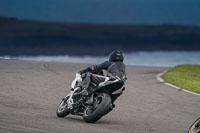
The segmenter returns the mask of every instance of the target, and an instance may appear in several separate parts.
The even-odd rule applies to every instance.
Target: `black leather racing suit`
[[[125,72],[126,67],[124,63],[122,62],[114,62],[106,61],[98,65],[94,65],[89,67],[85,69],[80,71],[79,73],[82,75],[84,73],[87,73],[84,77],[83,76],[82,87],[88,91],[89,91],[93,88],[90,85],[91,82],[93,82],[97,84],[99,84],[99,83],[104,81],[105,79],[100,78],[96,77],[93,77],[90,73],[97,73],[102,72],[102,70],[106,70],[107,72],[107,76],[113,79],[119,78],[122,79],[126,77],[126,73]],[[91,72],[89,73],[86,72]]]

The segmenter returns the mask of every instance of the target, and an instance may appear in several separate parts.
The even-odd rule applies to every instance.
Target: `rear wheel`
[[[67,116],[70,112],[70,109],[69,111],[67,101],[69,97],[66,97],[66,98],[62,100],[57,109],[57,112],[56,113],[58,117],[63,117]]]
[[[109,109],[111,103],[111,99],[110,95],[109,95],[105,93],[101,93],[97,95],[94,99],[94,104],[92,106],[88,106],[84,111],[83,116],[84,121],[88,122],[89,123],[93,123],[97,121],[110,110]]]

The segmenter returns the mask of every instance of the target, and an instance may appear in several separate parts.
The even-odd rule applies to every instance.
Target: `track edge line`
[[[178,90],[186,92],[197,96],[200,96],[200,94],[187,90],[176,86],[169,83],[163,80],[161,77],[165,72],[168,72],[166,70],[164,71],[161,73],[160,73],[156,76],[157,80],[165,84],[166,85],[167,85]]]

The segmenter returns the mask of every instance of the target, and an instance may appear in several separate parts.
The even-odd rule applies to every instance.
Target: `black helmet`
[[[114,62],[123,62],[124,59],[123,54],[121,51],[115,50],[117,51],[114,51],[110,54],[109,61]]]

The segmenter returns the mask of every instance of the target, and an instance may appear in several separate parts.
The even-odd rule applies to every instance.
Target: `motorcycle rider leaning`
[[[88,96],[93,88],[93,84],[92,83],[98,84],[104,81],[105,79],[106,78],[102,78],[93,76],[94,72],[96,74],[103,75],[103,71],[101,70],[106,70],[107,72],[107,78],[108,76],[111,80],[120,79],[126,79],[126,75],[125,71],[126,67],[124,63],[123,62],[124,58],[122,52],[120,51],[114,51],[110,54],[109,61],[106,61],[98,65],[94,65],[87,68],[83,70],[79,71],[79,73],[81,76],[83,80],[81,83],[80,88],[81,86],[83,90],[77,94],[75,95]]]

